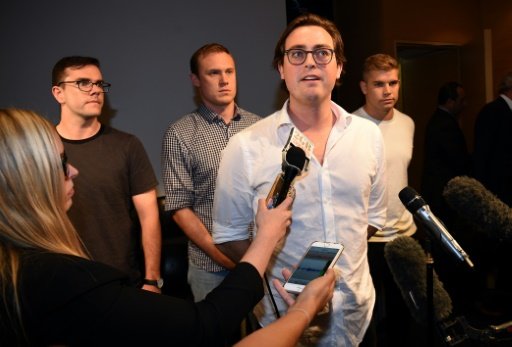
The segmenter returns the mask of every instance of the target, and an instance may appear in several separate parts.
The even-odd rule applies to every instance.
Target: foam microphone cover
[[[512,239],[512,212],[509,206],[503,202],[481,184],[478,180],[465,176],[459,176],[450,180],[445,187],[443,192],[443,196],[450,207],[455,210],[458,215],[476,229],[486,234],[489,238],[501,241],[506,241],[510,242]]]
[[[420,244],[413,238],[406,236],[400,236],[392,241],[387,243],[384,250],[384,255],[394,279],[414,319],[421,324],[427,325],[428,314],[427,291],[427,275],[426,256],[424,251]],[[433,295],[434,317],[436,321],[441,321],[449,317],[452,312],[452,302],[450,297],[439,280],[437,275],[434,270],[433,277]]]
[[[288,194],[290,188],[295,177],[301,173],[306,161],[306,156],[304,151],[302,148],[295,146],[291,146],[287,151],[284,159],[282,163],[282,173],[276,177],[276,179],[268,195],[267,199],[271,199],[270,207],[275,207],[282,203]]]
[[[291,146],[288,150],[286,154],[286,161],[288,165],[283,164],[283,171],[286,171],[287,166],[292,166],[297,169],[297,173],[295,174],[300,174],[301,171],[305,164],[306,158],[305,152],[302,148],[295,146]]]

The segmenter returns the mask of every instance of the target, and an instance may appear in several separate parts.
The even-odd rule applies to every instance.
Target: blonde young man
[[[75,181],[76,196],[74,205],[69,211],[69,216],[93,259],[111,265],[129,274],[132,284],[147,290],[159,293],[163,284],[160,273],[161,233],[156,195],[157,181],[150,162],[141,142],[134,136],[100,123],[99,118],[104,104],[105,96],[111,85],[103,80],[98,59],[88,57],[72,56],[63,58],[55,64],[52,74],[52,92],[61,109],[60,121],[56,128],[63,142],[68,157],[82,173]],[[144,255],[144,273],[141,275],[139,260],[141,243]],[[139,223],[133,218],[136,211]]]
[[[189,260],[188,279],[195,301],[200,301],[219,284],[235,264],[216,247],[211,236],[213,196],[221,152],[231,137],[243,129],[259,120],[261,117],[241,109],[235,102],[237,87],[235,61],[228,49],[217,43],[209,43],[199,48],[190,59],[190,77],[201,101],[198,109],[170,124],[163,138],[161,159],[162,163],[162,173],[166,195],[165,209],[172,211],[172,218],[189,238],[188,254]]]
[[[333,23],[316,15],[308,14],[298,17],[287,26],[275,48],[274,65],[287,87],[289,97],[282,109],[267,117],[232,138],[223,153],[218,175],[214,206],[214,240],[224,252],[237,261],[250,243],[247,227],[254,218],[258,199],[266,197],[277,175],[281,170],[281,152],[293,127],[314,146],[308,170],[298,177],[295,183],[296,196],[293,206],[293,221],[286,239],[276,247],[267,274],[270,278],[282,279],[281,272],[284,266],[290,268],[297,264],[312,241],[329,241],[342,243],[347,247],[334,268],[340,274],[329,311],[314,317],[310,327],[301,338],[300,345],[329,346],[357,346],[361,341],[370,322],[375,298],[375,294],[367,262],[367,237],[382,227],[385,219],[385,167],[383,141],[377,126],[348,113],[331,100],[331,93],[341,75],[345,60],[341,35]],[[267,295],[256,309],[261,325],[266,325],[277,318]],[[287,307],[278,294],[273,294],[282,316]]]
[[[406,306],[386,264],[384,256],[384,248],[385,244],[400,235],[412,236],[416,230],[412,215],[404,206],[398,198],[399,191],[408,185],[408,169],[412,156],[413,149],[414,123],[410,117],[397,110],[394,106],[398,100],[400,84],[398,63],[394,58],[386,54],[375,54],[367,58],[364,63],[360,88],[365,97],[365,104],[353,113],[376,124],[382,132],[385,144],[387,175],[387,190],[388,200],[386,221],[384,227],[369,239],[369,256],[370,268],[377,294],[377,302],[374,319],[377,336],[378,346],[403,346],[408,346],[407,335],[407,322],[405,318],[409,316]]]
[[[411,236],[416,230],[411,213],[408,212],[398,198],[398,192],[409,184],[407,171],[412,158],[414,130],[414,123],[411,118],[394,108],[399,96],[400,85],[398,63],[393,57],[385,54],[375,54],[366,59],[363,68],[363,75],[360,84],[361,90],[365,97],[365,105],[353,112],[353,113],[369,120],[378,125],[383,135],[385,146],[387,169],[387,185],[388,203],[386,224],[383,229],[378,231],[369,241],[374,242],[385,242],[393,240],[397,235],[406,235]]]

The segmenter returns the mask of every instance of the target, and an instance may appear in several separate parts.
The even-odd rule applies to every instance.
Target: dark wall
[[[226,45],[232,52],[237,62],[239,92],[237,100],[241,107],[264,116],[281,107],[282,97],[279,92],[279,76],[271,67],[275,42],[286,24],[285,3],[273,0],[249,1],[245,0],[235,1],[224,0],[178,1],[157,0],[149,1],[99,0],[79,1],[63,0],[41,1],[0,1],[0,107],[14,106],[33,109],[57,123],[59,109],[51,94],[51,68],[59,58],[69,55],[87,55],[99,58],[105,80],[113,84],[106,100],[111,111],[111,125],[137,135],[143,142],[158,176],[160,176],[160,149],[162,136],[169,122],[195,108],[193,90],[188,75],[188,62],[192,52],[207,42],[215,41]]]
[[[191,1],[154,0],[149,2],[116,0],[79,2],[67,0],[37,1],[0,1],[0,107],[13,106],[31,108],[57,122],[59,109],[50,92],[50,74],[53,64],[62,56],[75,54],[96,56],[101,60],[104,78],[114,85],[107,99],[113,126],[135,134],[143,141],[156,172],[160,175],[160,148],[162,135],[169,122],[194,109],[194,95],[188,76],[188,60],[193,51],[206,42],[217,41],[229,47],[237,61],[239,89],[238,102],[242,107],[265,116],[281,106],[283,99],[278,74],[271,68],[274,46],[287,21],[299,11],[309,10],[334,19],[345,40],[347,61],[341,87],[332,96],[342,106],[351,112],[362,104],[363,98],[359,90],[360,71],[365,56],[380,52],[396,55],[397,42],[454,44],[461,47],[461,81],[466,87],[469,103],[462,125],[471,147],[474,118],[485,101],[485,80],[483,29],[492,29],[492,59],[490,68],[495,85],[503,73],[511,69],[509,32],[512,15],[512,3],[508,0],[434,0],[427,2],[414,2],[402,0],[369,0],[359,1],[329,0]],[[435,99],[421,95],[417,97],[424,102],[423,110],[435,108]]]
[[[491,30],[491,44],[492,64],[491,68],[493,72],[491,87],[494,94],[492,98],[497,97],[497,85],[506,73],[512,71],[512,60],[511,56],[512,48],[512,41],[510,38],[510,34],[512,26],[512,1],[508,0],[493,0],[489,1],[482,1],[483,27]]]
[[[347,60],[343,82],[338,93],[338,102],[350,112],[359,107],[363,101],[358,84],[360,79],[362,63],[366,56],[376,53],[386,53],[397,57],[397,45],[403,44],[422,45],[450,45],[459,49],[459,63],[456,70],[446,75],[446,79],[451,79],[454,74],[465,87],[468,101],[468,106],[462,115],[461,126],[466,136],[470,150],[473,146],[473,131],[475,118],[479,110],[486,103],[487,79],[494,79],[494,85],[505,71],[512,70],[512,63],[509,52],[511,47],[510,32],[510,24],[512,20],[512,2],[505,0],[433,0],[426,2],[399,0],[367,0],[363,1],[334,1],[334,17],[345,41]],[[414,109],[397,108],[413,117],[417,125],[415,147],[413,156],[411,181],[418,182],[421,171],[421,155],[423,148],[422,127],[437,105],[436,98],[438,86],[434,86],[429,90],[416,95],[410,95],[413,91],[402,85],[401,94],[409,93],[409,98],[416,101]],[[484,29],[492,29],[492,57],[488,63],[484,58]],[[427,81],[419,80],[410,82],[417,84],[415,90],[420,90],[423,85],[431,85],[430,76],[426,76]]]

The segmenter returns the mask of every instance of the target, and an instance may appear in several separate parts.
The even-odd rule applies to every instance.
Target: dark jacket
[[[512,111],[506,102],[502,97],[498,97],[497,99],[485,105],[480,112],[475,124],[474,174],[476,179],[483,183],[485,187],[495,193],[499,198],[510,206],[512,203]]]
[[[446,207],[442,194],[444,188],[447,182],[454,177],[462,175],[467,175],[469,171],[469,158],[466,141],[462,131],[455,116],[438,107],[427,124],[425,139],[425,148],[424,163],[422,183],[422,194],[433,211],[442,215],[445,213]]]

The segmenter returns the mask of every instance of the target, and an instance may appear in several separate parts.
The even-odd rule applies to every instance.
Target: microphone
[[[440,241],[442,245],[448,253],[452,254],[455,258],[461,262],[466,262],[470,268],[475,267],[467,254],[450,234],[441,221],[431,212],[430,208],[419,194],[415,190],[410,187],[404,187],[399,193],[399,198],[404,205],[414,216],[417,219],[424,225],[432,237]]]
[[[412,238],[407,236],[399,236],[384,246],[384,256],[395,281],[414,319],[423,326],[428,325],[428,321],[426,265],[426,256],[420,244]],[[512,320],[499,325],[492,325],[484,329],[479,329],[471,326],[463,316],[453,317],[452,312],[453,308],[450,296],[444,288],[436,273],[433,269],[433,276],[432,286],[434,319],[437,324],[439,334],[447,346],[456,346],[463,342],[477,343],[470,345],[501,346],[509,345],[512,341]]]
[[[388,242],[384,248],[384,256],[395,281],[414,319],[420,324],[427,325],[428,313],[427,301],[426,256],[420,244],[413,238],[406,236],[399,236],[392,241]],[[450,297],[439,280],[437,275],[433,269],[433,303],[434,317],[437,321],[441,321],[449,317],[452,312],[452,302]]]
[[[445,187],[443,192],[443,196],[450,207],[454,209],[457,213],[478,230],[484,232],[492,238],[498,241],[512,241],[512,212],[511,208],[483,186],[478,180],[465,176],[459,176],[450,180]]]
[[[283,155],[282,172],[277,177],[267,197],[267,202],[269,199],[268,208],[273,208],[278,206],[286,197],[292,183],[296,176],[300,174],[306,162],[306,155],[303,149],[297,146],[291,145]]]

